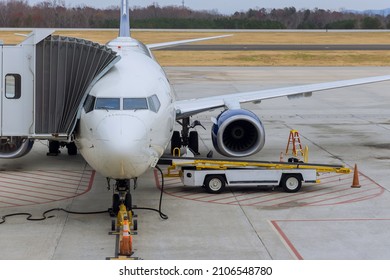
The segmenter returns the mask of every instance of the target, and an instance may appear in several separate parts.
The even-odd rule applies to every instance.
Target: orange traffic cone
[[[358,172],[357,165],[358,164],[355,164],[353,178],[353,182],[351,186],[353,188],[360,188],[361,186],[359,182]]]
[[[125,217],[123,222],[123,226],[122,235],[120,241],[120,255],[124,255],[129,256],[132,254],[132,236],[130,235],[129,224],[127,217]]]

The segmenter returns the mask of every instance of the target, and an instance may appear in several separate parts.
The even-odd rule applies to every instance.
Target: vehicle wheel
[[[281,181],[281,185],[285,192],[292,193],[298,192],[300,189],[302,185],[302,181],[299,175],[295,174],[284,174]]]
[[[188,146],[194,154],[199,154],[199,141],[198,132],[196,131],[191,131],[189,135],[189,142]]]
[[[180,132],[178,131],[174,131],[171,139],[171,154],[172,156],[175,148],[179,148],[180,150],[181,146],[181,139]]]
[[[226,184],[225,181],[224,176],[220,175],[208,175],[205,180],[204,185],[206,189],[209,193],[221,193],[224,189]]]
[[[113,197],[113,202],[112,209],[114,214],[117,215],[119,211],[120,203],[120,198],[119,194],[114,194]]]
[[[72,143],[68,143],[66,146],[68,150],[68,155],[77,155],[77,148],[74,142],[70,142]]]

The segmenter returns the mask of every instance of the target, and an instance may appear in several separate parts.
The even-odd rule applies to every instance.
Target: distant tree
[[[382,23],[378,17],[373,17],[365,16],[362,22],[362,28],[365,29],[381,29],[383,28]]]
[[[386,18],[386,23],[387,21],[386,25],[386,28],[389,29],[390,29],[390,16],[389,14]]]
[[[348,19],[346,20],[336,21],[326,24],[326,29],[355,29],[357,26],[357,20],[353,19]]]
[[[267,29],[279,29],[283,28],[318,29],[323,28],[340,29],[364,28],[369,29],[390,28],[390,16],[386,17],[382,15],[368,16],[346,12],[337,12],[320,9],[311,10],[307,9],[298,10],[294,7],[288,7],[280,9],[271,9],[259,8],[236,12],[231,15],[221,15],[215,10],[210,11],[204,10],[193,10],[180,6],[170,6],[162,7],[155,3],[144,8],[134,7],[131,11],[131,27],[148,28],[194,28]],[[0,27],[49,27],[56,28],[60,27],[77,28],[117,28],[119,24],[119,6],[114,6],[104,9],[98,9],[80,5],[73,7],[66,7],[65,0],[44,0],[37,4],[30,6],[26,0],[2,0],[0,4]]]

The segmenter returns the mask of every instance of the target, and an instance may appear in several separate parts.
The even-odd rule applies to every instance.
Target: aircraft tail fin
[[[128,0],[121,0],[121,11],[120,22],[119,37],[130,37],[130,22],[129,9],[129,5]]]

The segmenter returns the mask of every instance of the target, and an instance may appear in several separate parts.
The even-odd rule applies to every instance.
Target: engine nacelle
[[[219,153],[225,156],[234,157],[243,157],[252,155],[261,150],[265,143],[265,130],[260,120],[253,112],[242,109],[235,109],[233,110],[226,110],[219,115],[215,124],[213,125],[211,134],[214,147],[217,151]]]
[[[34,140],[22,137],[2,137],[0,140],[0,158],[7,159],[9,159],[21,157],[25,155],[30,152],[33,146],[34,142]]]

